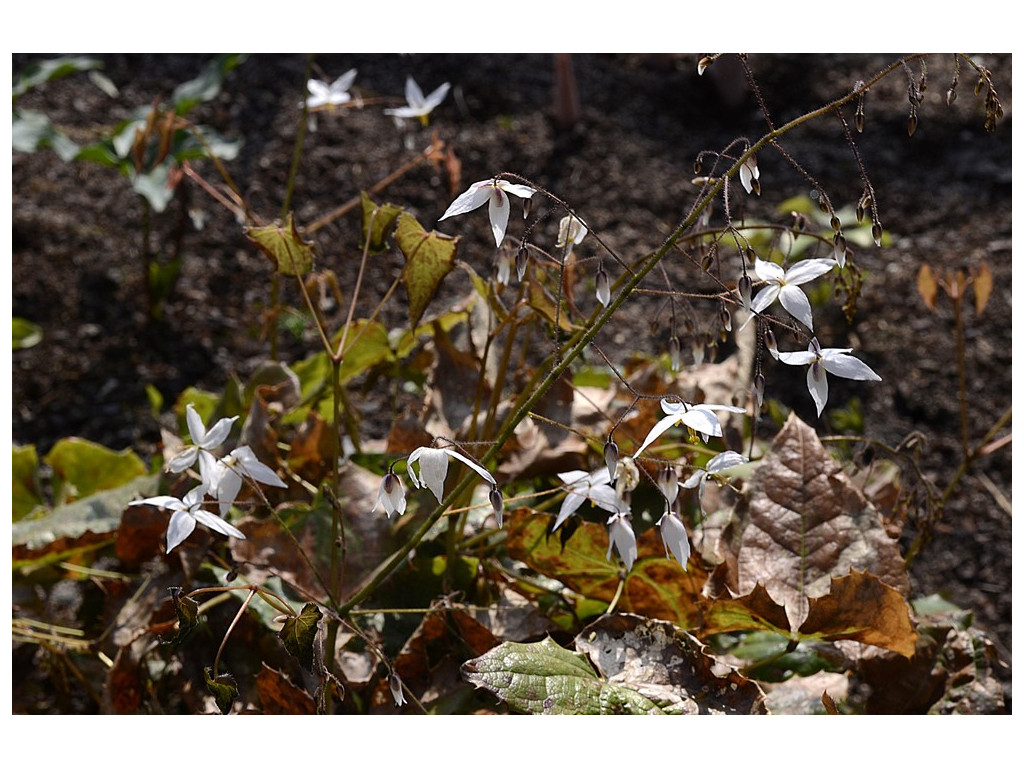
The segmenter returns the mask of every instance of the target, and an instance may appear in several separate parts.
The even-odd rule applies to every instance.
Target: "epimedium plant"
[[[241,597],[203,681],[221,712],[231,711],[253,694],[221,664],[222,653],[245,616],[267,606],[263,620],[309,677],[288,694],[320,712],[366,710],[386,694],[399,706],[440,709],[407,684],[428,664],[426,643],[454,637],[472,650],[463,677],[519,711],[767,711],[755,679],[858,665],[853,655],[837,663],[836,641],[854,640],[904,659],[915,659],[922,620],[912,612],[904,559],[884,530],[879,513],[823,446],[813,428],[791,415],[768,445],[754,428],[771,392],[772,362],[807,367],[806,385],[819,417],[828,405],[828,374],[865,382],[885,376],[833,338],[819,342],[807,287],[830,280],[852,315],[862,279],[850,243],[866,230],[873,248],[884,244],[880,213],[845,114],[863,131],[863,102],[880,80],[906,74],[912,90],[910,132],[914,131],[925,78],[909,68],[924,57],[902,58],[829,104],[776,126],[751,71],[743,64],[766,119],[767,132],[757,140],[740,139],[696,157],[695,199],[660,246],[639,254],[622,254],[608,244],[585,210],[517,173],[497,172],[455,196],[437,222],[451,232],[466,230],[485,205],[496,252],[491,264],[461,257],[461,235],[428,230],[409,209],[365,193],[304,227],[289,208],[272,224],[239,206],[247,239],[275,265],[273,300],[280,308],[284,283],[292,284],[321,349],[304,360],[271,360],[252,381],[213,395],[186,392],[177,403],[192,445],[165,450],[165,469],[186,476],[167,492],[139,491],[116,528],[120,540],[138,526],[162,529],[166,552],[190,558],[195,587],[169,586],[174,619],[167,652],[143,632],[116,663],[138,675],[146,655],[190,652],[188,639],[224,594]],[[791,132],[808,121],[838,116],[865,185],[852,223],[783,144]],[[343,322],[333,328],[319,305],[318,291],[331,280],[314,234],[328,220],[351,213],[361,215],[360,255]],[[430,396],[426,419],[397,417],[387,439],[363,434],[348,391],[358,379],[401,377]],[[819,214],[798,209],[785,225],[740,217],[738,197],[757,196],[772,185],[756,158],[773,150],[794,166],[815,188]],[[600,336],[628,303],[653,296],[670,319],[664,354],[638,365],[611,359]],[[622,646],[645,660],[671,649],[694,663],[686,679],[666,665],[655,689],[599,663],[608,633],[629,638]],[[575,633],[575,653],[549,640],[525,645],[474,609],[525,598],[548,633]],[[309,126],[310,113],[353,107],[354,70],[328,83],[310,78],[297,120]],[[368,264],[394,248],[403,266],[375,305],[363,297]],[[716,654],[742,659],[761,633],[783,640],[722,683],[709,662]],[[447,83],[425,98],[411,77],[396,117],[425,118],[447,95]],[[962,65],[976,71],[991,128],[1001,112],[990,72],[957,54],[953,90]],[[388,329],[379,318],[402,288],[408,304],[408,326]],[[423,620],[397,649],[387,635],[406,610],[422,612]],[[543,677],[557,694],[546,697],[502,681],[521,674]],[[459,273],[468,279],[459,304],[430,316]],[[685,265],[694,282],[681,289],[664,265],[669,258]],[[60,555],[16,535],[26,560]],[[372,670],[364,681],[338,659],[357,653]],[[434,140],[413,162],[440,161],[445,150]],[[729,362],[705,364],[720,348],[735,349]],[[20,451],[14,459],[30,479],[33,458]],[[604,370],[601,388],[584,384],[594,367]],[[697,691],[711,682],[716,694],[702,703]],[[683,341],[689,341],[694,365],[684,365]],[[558,237],[545,236],[548,221],[558,221]],[[263,684],[288,687],[281,672]],[[188,175],[207,191],[214,187],[193,171]],[[193,537],[199,526],[222,536]],[[779,337],[807,348],[780,348]],[[299,130],[295,157],[308,138]]]

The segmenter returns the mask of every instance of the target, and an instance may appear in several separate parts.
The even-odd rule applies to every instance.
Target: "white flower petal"
[[[407,102],[410,107],[423,107],[424,99],[422,91],[414,79],[408,75],[405,88],[405,94]]]
[[[452,449],[445,448],[441,449],[444,453],[456,459],[469,467],[487,481],[493,486],[497,485],[495,480],[491,473],[482,466],[466,456]]]
[[[241,468],[241,474],[265,485],[284,488],[287,486],[270,467],[259,461],[251,447],[247,446],[240,446],[231,452],[230,456],[236,459]]]
[[[499,189],[522,198],[527,199],[532,197],[536,193],[535,189],[526,185],[511,183],[504,180],[500,180],[495,183]]]
[[[196,521],[200,522],[209,528],[225,535],[242,539],[246,538],[242,532],[220,517],[212,513],[202,509],[197,509],[194,513]]]
[[[778,284],[773,282],[762,288],[752,299],[750,310],[752,314],[758,314],[762,312],[775,301],[779,294],[782,287]]]
[[[681,423],[693,429],[704,436],[705,441],[710,437],[719,437],[723,434],[720,422],[716,415],[708,408],[701,406],[694,406],[680,417]]]
[[[807,365],[812,363],[818,358],[814,353],[807,351],[798,351],[794,352],[779,352],[776,358],[781,362],[791,365]]]
[[[785,274],[785,282],[791,285],[799,285],[810,281],[830,271],[837,263],[834,259],[824,258],[814,258],[800,261],[793,265]]]
[[[510,213],[510,202],[507,195],[500,188],[494,187],[491,191],[489,207],[489,215],[492,232],[496,242],[496,246],[500,247],[502,241],[504,237],[508,222]]]
[[[781,287],[779,294],[780,302],[787,312],[810,329],[813,329],[813,321],[810,303],[803,291],[794,285],[786,285]]]
[[[196,518],[186,509],[179,509],[171,516],[166,533],[167,553],[169,553],[186,539],[194,531],[196,524]]]
[[[167,464],[166,471],[176,473],[182,472],[193,466],[199,453],[199,449],[195,446],[189,446],[172,458]]]
[[[807,377],[807,381],[808,389],[816,405],[818,416],[820,416],[827,402],[828,394],[828,384],[824,369],[819,364],[813,364],[808,368]]]
[[[424,107],[428,112],[431,111],[443,101],[449,91],[450,83],[445,82],[427,96],[424,103]]]
[[[711,459],[707,465],[707,470],[709,474],[715,474],[727,469],[747,463],[747,459],[740,454],[734,451],[729,450],[720,453]]]
[[[827,372],[849,379],[880,381],[881,377],[862,361],[850,355],[842,353],[837,350],[823,350],[821,364]]]
[[[635,534],[627,518],[621,514],[614,514],[609,522],[609,548],[605,558],[610,559],[613,546],[617,550],[624,563],[626,570],[630,570],[637,557],[637,550]]]
[[[452,216],[458,215],[472,211],[482,206],[490,200],[492,181],[487,180],[474,183],[463,193],[453,201],[439,221],[443,220]]]
[[[443,449],[438,449],[423,447],[415,450],[408,460],[410,475],[417,487],[428,487],[440,503],[443,499],[444,482],[448,469],[448,457]],[[412,474],[411,464],[415,461],[419,463],[419,478]]]
[[[667,416],[659,420],[650,431],[642,444],[633,455],[634,459],[665,432],[680,422],[680,415],[676,413],[672,413]],[[663,409],[665,405],[665,401],[663,401]]]
[[[767,282],[782,282],[786,276],[785,270],[779,265],[773,262],[762,260],[756,257],[754,267],[754,271],[758,278]]]

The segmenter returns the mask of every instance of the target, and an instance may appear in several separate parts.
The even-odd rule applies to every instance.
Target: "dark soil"
[[[315,73],[328,80],[355,66],[362,97],[400,97],[411,72],[426,92],[448,80],[454,88],[428,129],[399,128],[374,105],[318,117],[316,132],[308,134],[293,205],[298,222],[310,222],[383,179],[426,145],[434,129],[461,161],[462,182],[451,190],[444,169],[423,163],[377,197],[404,205],[429,228],[466,184],[509,170],[569,201],[616,251],[631,259],[658,246],[693,201],[693,161],[700,150],[719,150],[736,137],[759,138],[766,127],[754,97],[722,61],[698,79],[695,56],[593,55],[573,57],[583,113],[574,125],[559,129],[552,113],[554,70],[548,55],[319,56]],[[183,275],[159,322],[148,320],[141,260],[141,203],[126,179],[95,165],[62,163],[51,151],[13,156],[13,314],[42,325],[44,342],[13,356],[13,436],[16,444],[36,443],[42,456],[58,438],[74,435],[150,455],[161,438],[144,387],[153,384],[170,404],[190,384],[220,391],[232,374],[245,378],[269,353],[262,331],[271,265],[246,241],[233,217],[197,187],[187,190],[188,205],[206,214],[205,228],[186,232]],[[965,71],[952,109],[944,104],[953,58],[933,59],[916,134],[907,137],[906,77],[896,74],[871,92],[857,149],[876,191],[881,221],[893,238],[891,247],[857,249],[854,259],[867,277],[853,323],[826,311],[816,329],[825,346],[852,346],[884,379],[869,386],[833,380],[831,407],[854,395],[862,401],[865,435],[894,446],[913,432],[922,434],[921,466],[926,477],[943,488],[962,457],[953,312],[946,298],[930,313],[916,293],[915,278],[923,262],[940,271],[988,263],[995,276],[995,289],[982,317],[966,314],[970,439],[977,442],[1011,404],[1011,57],[982,57],[993,72],[1006,117],[991,134],[983,129],[984,109]],[[911,570],[914,594],[941,593],[968,610],[996,644],[1006,667],[998,671],[1010,700],[1011,596],[1011,451],[1009,445],[973,464]],[[251,209],[268,222],[278,217],[298,126],[306,63],[301,56],[256,56],[234,71],[219,98],[198,108],[196,120],[246,140],[240,157],[227,165]],[[105,56],[105,73],[121,90],[114,100],[78,77],[51,83],[20,99],[19,107],[43,110],[73,137],[83,142],[200,71],[204,56]],[[874,55],[760,56],[749,58],[776,126],[833,100],[894,58]],[[826,116],[786,135],[780,143],[840,206],[857,204],[862,184],[838,119]],[[762,196],[738,201],[750,216],[783,220],[775,209],[787,197],[811,192],[811,184],[777,152],[760,155]],[[358,265],[358,218],[348,215],[318,232],[324,262],[349,287]],[[665,350],[667,326],[651,329],[652,305],[638,300],[602,342],[610,349]],[[437,227],[463,237],[462,258],[487,275],[494,249],[482,212]],[[810,423],[818,423],[801,378],[767,362],[768,387]],[[152,244],[157,251],[173,242],[183,213],[177,201],[153,220]],[[391,253],[373,261],[367,292],[381,294],[392,281],[400,258]],[[284,337],[283,357],[301,358],[315,350],[315,339]],[[368,424],[389,411],[371,391],[364,396]],[[214,181],[209,163],[195,167]],[[14,57],[15,72],[32,57]],[[692,265],[679,264],[678,275],[692,274]],[[539,226],[554,231],[556,216]],[[513,215],[510,234],[523,223]]]

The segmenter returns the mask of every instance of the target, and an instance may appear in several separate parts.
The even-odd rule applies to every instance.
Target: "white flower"
[[[197,459],[202,455],[213,456],[209,452],[220,446],[227,437],[231,429],[233,422],[239,417],[221,418],[208,432],[201,418],[191,403],[186,406],[186,421],[194,445],[185,449],[170,460],[165,468],[170,472],[182,472],[194,465]]]
[[[406,511],[406,502],[404,488],[399,477],[394,472],[390,471],[382,479],[374,509],[382,507],[388,516],[389,520],[396,514],[400,516]]]
[[[760,314],[777,299],[787,312],[810,329],[814,329],[810,304],[804,292],[797,287],[826,273],[838,264],[834,259],[818,258],[799,261],[788,270],[774,263],[755,258],[754,271],[766,284],[751,301],[751,313]]]
[[[758,195],[760,194],[759,175],[759,171],[756,160],[756,156],[752,155],[739,167],[739,177],[742,185],[748,195],[755,191]]]
[[[419,447],[407,458],[407,469],[410,478],[416,488],[428,487],[440,503],[443,499],[444,489],[444,482],[448,469],[448,458],[452,457],[463,463],[489,482],[492,488],[496,488],[497,484],[493,477],[486,469],[462,454],[452,449],[444,448]],[[414,471],[413,463],[419,463],[419,472]]]
[[[507,192],[525,199],[531,198],[537,191],[527,185],[515,184],[499,179],[490,179],[474,183],[451,204],[439,221],[457,215],[472,211],[488,203],[491,227],[497,246],[500,246],[505,234],[509,217],[510,205]]]
[[[594,505],[613,513],[620,511],[620,498],[612,486],[607,465],[589,473],[581,470],[558,473],[558,477],[565,485],[566,496],[561,506],[552,530],[557,530],[585,501],[589,501]]]
[[[574,216],[566,216],[561,219],[559,226],[559,233],[556,243],[556,247],[565,249],[565,257],[572,253],[573,247],[578,244],[584,239],[588,232],[586,225],[578,218]]]
[[[199,521],[209,528],[228,536],[244,539],[245,535],[220,517],[200,507],[208,490],[207,485],[199,485],[188,492],[182,500],[169,496],[158,496],[130,502],[130,505],[150,505],[170,510],[173,512],[169,522],[166,537],[168,554],[189,536]]]
[[[392,672],[389,676],[388,681],[391,694],[395,703],[396,708],[402,706],[407,703],[404,694],[402,681],[397,673]]]
[[[203,482],[209,486],[209,495],[219,501],[221,516],[225,515],[241,489],[243,478],[247,477],[263,484],[283,488],[288,485],[281,480],[271,468],[259,461],[252,449],[248,446],[239,446],[226,456],[218,459],[207,453],[200,454],[200,465]]]
[[[624,509],[611,515],[608,521],[609,529],[609,547],[605,558],[610,559],[613,546],[616,549],[624,563],[626,570],[630,570],[637,557],[636,537],[629,521],[629,512]]]
[[[667,430],[680,423],[701,434],[705,442],[711,437],[721,437],[723,433],[721,425],[714,411],[724,411],[743,413],[744,409],[736,406],[712,404],[692,404],[662,400],[661,405],[662,409],[667,415],[657,422],[651,430],[640,447],[633,455],[634,459]]]
[[[308,109],[313,109],[323,106],[336,106],[346,103],[351,100],[351,96],[348,92],[354,82],[357,73],[357,69],[351,69],[329,84],[316,79],[310,79],[307,83],[307,88],[310,94],[306,101]]]
[[[705,469],[698,469],[681,485],[685,488],[691,488],[698,487],[698,497],[702,512],[704,511],[703,504],[703,497],[707,480],[711,478],[715,478],[723,482],[727,482],[727,478],[721,474],[725,470],[748,462],[746,458],[736,452],[729,450],[718,454],[708,461]]]
[[[667,557],[672,554],[686,571],[690,551],[690,544],[683,522],[667,508],[658,524],[665,548]]]
[[[595,279],[595,292],[597,300],[604,306],[607,306],[611,298],[611,286],[609,277],[602,264],[599,263],[598,270]]]
[[[419,118],[425,122],[427,115],[443,101],[450,87],[447,81],[424,98],[421,88],[410,75],[406,82],[405,93],[408,106],[384,110],[384,114],[390,115],[399,118]]]
[[[848,354],[853,349],[821,348],[816,338],[812,338],[807,351],[795,352],[778,352],[777,359],[789,365],[809,365],[807,376],[808,389],[817,407],[818,416],[822,413],[828,398],[828,385],[825,372],[853,380],[863,380],[880,381],[881,377],[862,361]]]

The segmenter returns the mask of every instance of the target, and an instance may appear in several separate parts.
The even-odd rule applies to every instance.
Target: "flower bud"
[[[619,453],[616,443],[609,437],[605,445],[603,453],[604,459],[608,468],[610,480],[614,481],[616,477]]]
[[[531,197],[527,197],[523,199],[523,211],[524,219],[528,217],[530,212],[532,208],[533,198]]]
[[[957,97],[957,93],[954,87],[948,89],[946,96],[946,100],[947,106],[951,106],[955,101]]]
[[[845,237],[841,232],[837,232],[834,236],[834,257],[840,268],[844,267],[846,262],[847,248]]]
[[[674,466],[670,464],[663,466],[659,472],[658,481],[658,485],[667,502],[670,506],[674,503],[678,495],[679,485],[679,480]]]
[[[916,110],[911,112],[911,113],[908,119],[907,129],[908,131],[908,136],[913,136],[915,132],[917,127],[918,121]]]
[[[698,76],[702,76],[707,68],[713,62],[713,58],[709,56],[706,56],[701,58],[698,62],[697,69]]]
[[[763,401],[765,381],[763,374],[758,373],[754,377],[752,389],[759,409],[763,406]]]
[[[877,247],[881,247],[882,241],[882,237],[883,231],[880,222],[876,220],[872,225],[871,232],[872,232],[872,236]]]
[[[524,244],[517,252],[515,259],[516,269],[518,279],[522,281],[524,275],[529,261],[529,254]]]
[[[401,706],[406,703],[401,680],[397,673],[392,672],[389,676],[388,681],[391,694],[395,703],[396,708]]]
[[[764,337],[765,345],[772,357],[778,360],[778,352],[777,345],[774,333],[770,327],[766,327],[765,330]]]
[[[489,500],[496,517],[499,529],[502,527],[503,505],[503,499],[500,491],[496,485],[491,488],[489,495]]]
[[[722,302],[719,309],[719,318],[725,330],[731,332],[732,328],[730,311],[726,305]]]
[[[746,311],[750,311],[752,288],[753,281],[748,274],[743,274],[738,281],[738,291],[742,306]]]
[[[694,337],[692,343],[693,359],[694,357],[694,364],[699,366],[704,362],[705,354],[705,349],[704,340],[698,337]]]
[[[832,229],[837,233],[841,231],[841,222],[839,218],[833,213],[831,217],[830,222]]]
[[[671,366],[671,370],[678,373],[681,369],[681,364],[680,360],[681,354],[681,346],[678,337],[674,334],[670,337],[668,346]]]
[[[603,264],[599,264],[598,270],[595,280],[596,298],[603,306],[607,306],[610,300],[610,281],[606,271],[604,269]]]

